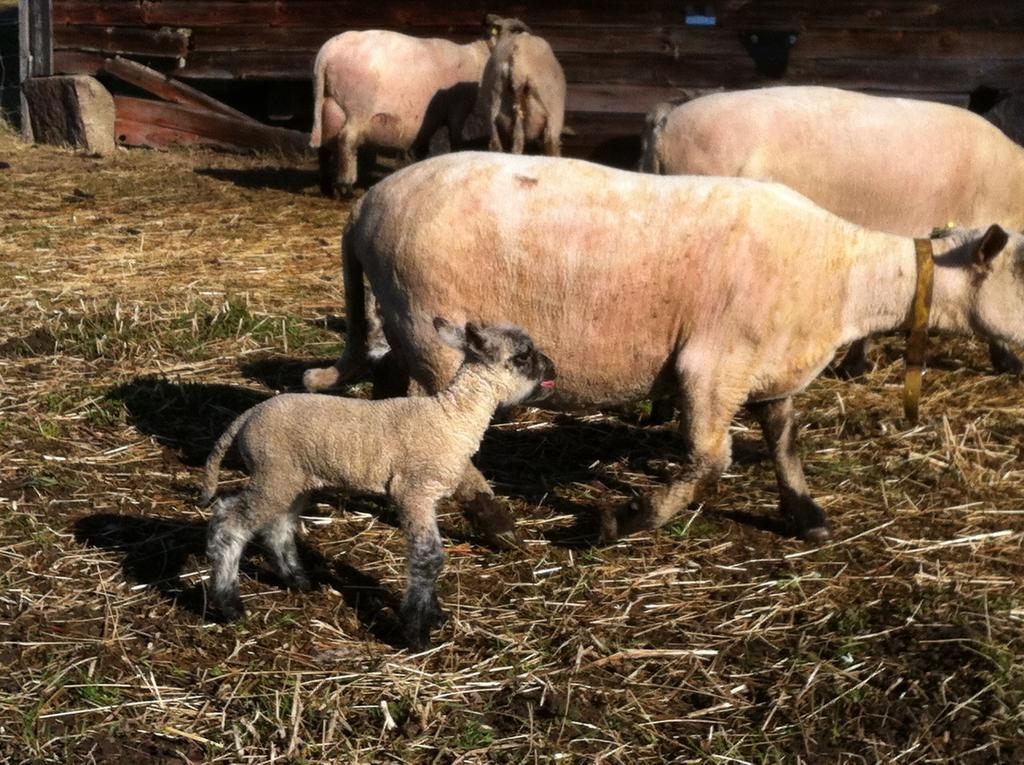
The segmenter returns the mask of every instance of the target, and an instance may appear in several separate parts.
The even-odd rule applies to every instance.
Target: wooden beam
[[[81,25],[61,25],[54,29],[54,43],[55,47],[102,52],[109,54],[131,54],[146,57],[184,58],[188,54],[191,29],[160,27],[153,28],[137,27]]]
[[[19,22],[19,83],[23,84],[30,77],[53,75],[52,15],[51,0],[19,0],[18,6]],[[32,140],[31,121],[29,115],[29,106],[22,86],[20,98],[20,108],[22,135],[28,140]]]
[[[136,62],[119,56],[103,62],[103,70],[154,95],[169,101],[210,111],[245,122],[261,125],[257,120],[223,103],[192,87]]]
[[[275,150],[291,154],[300,154],[307,151],[309,136],[301,132],[254,123],[184,105],[123,96],[115,96],[116,119],[115,134],[118,142],[125,145],[165,146],[175,142],[190,144],[213,145],[226,148]]]

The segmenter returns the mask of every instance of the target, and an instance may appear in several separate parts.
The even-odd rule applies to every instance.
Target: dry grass
[[[480,464],[514,506],[530,542],[526,553],[497,554],[477,546],[453,507],[443,516],[448,558],[440,595],[454,617],[431,652],[413,657],[397,646],[391,609],[403,583],[402,540],[386,507],[325,497],[306,524],[322,590],[305,596],[282,591],[255,556],[243,583],[252,613],[244,624],[220,625],[204,617],[203,515],[192,503],[200,463],[217,432],[237,412],[275,390],[294,386],[308,362],[333,356],[339,342],[324,320],[340,309],[336,240],[346,209],[317,197],[312,165],[289,169],[273,157],[239,158],[213,153],[136,151],[100,161],[58,149],[28,147],[4,130],[0,135],[0,635],[0,757],[11,762],[608,762],[1019,762],[1024,760],[1024,577],[1020,382],[991,376],[977,344],[939,340],[918,429],[905,429],[899,414],[897,342],[886,346],[886,364],[863,385],[822,379],[800,398],[808,479],[840,531],[834,544],[812,550],[774,531],[775,484],[754,431],[736,424],[737,462],[710,501],[662,531],[603,548],[592,545],[594,508],[662,481],[681,457],[672,432],[606,413],[571,419],[532,412],[489,433]]]

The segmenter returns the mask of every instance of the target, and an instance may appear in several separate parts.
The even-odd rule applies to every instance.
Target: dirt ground
[[[878,370],[859,384],[823,377],[798,399],[808,483],[837,526],[836,541],[814,550],[780,532],[772,470],[751,421],[735,423],[736,462],[711,497],[660,532],[599,547],[594,519],[601,503],[620,502],[665,480],[683,456],[672,428],[647,425],[638,411],[568,416],[529,411],[490,430],[478,462],[514,510],[529,544],[524,552],[497,553],[479,545],[454,505],[441,517],[448,559],[439,594],[453,618],[425,654],[410,655],[399,642],[393,611],[404,582],[403,541],[390,508],[379,502],[324,495],[307,517],[307,556],[317,569],[319,592],[285,592],[255,552],[245,565],[246,621],[221,625],[205,613],[204,512],[194,505],[200,468],[213,440],[236,413],[277,391],[298,387],[302,370],[337,354],[342,306],[336,242],[348,207],[318,197],[313,162],[196,151],[123,151],[108,160],[21,143],[10,129],[0,129],[0,657],[0,760],[13,763],[155,763],[813,762],[1024,762],[1024,469],[1020,380],[993,376],[980,343],[934,338],[920,426],[907,427],[900,414],[900,339],[885,341]]]

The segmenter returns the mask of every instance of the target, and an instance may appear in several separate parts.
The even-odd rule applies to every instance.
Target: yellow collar
[[[914,239],[917,268],[917,279],[913,301],[905,358],[904,410],[907,420],[912,424],[916,424],[918,417],[928,322],[932,299],[934,266],[932,245],[930,239]]]

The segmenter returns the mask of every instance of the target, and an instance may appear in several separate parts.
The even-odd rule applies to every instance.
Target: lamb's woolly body
[[[690,500],[698,479],[718,474],[729,463],[729,422],[744,403],[757,409],[777,462],[783,509],[800,532],[812,537],[824,534],[825,517],[807,495],[795,450],[789,397],[804,388],[832,358],[839,345],[872,332],[898,328],[906,321],[916,280],[914,245],[910,238],[868,230],[837,217],[785,186],[733,178],[643,175],[574,160],[464,153],[425,161],[393,175],[370,190],[353,212],[342,243],[350,331],[346,355],[334,369],[310,370],[307,386],[331,385],[358,363],[366,344],[362,280],[364,272],[379,303],[393,351],[419,386],[435,391],[454,374],[454,359],[432,334],[428,317],[440,314],[485,321],[515,316],[553,356],[559,370],[559,387],[551,404],[573,406],[620,403],[669,394],[679,399],[694,461],[691,474],[656,495],[639,515],[647,525],[660,525]],[[1024,309],[1018,264],[1024,254],[1020,236],[982,274],[968,264],[981,232],[938,240],[933,319],[937,325],[1009,340],[1024,340]],[[481,476],[466,477],[480,487]]]
[[[463,363],[450,384],[430,397],[370,401],[312,394],[283,394],[259,404],[238,417],[216,444],[206,464],[205,495],[214,494],[220,462],[233,442],[249,473],[249,482],[239,495],[220,499],[215,505],[208,536],[214,600],[226,617],[233,618],[243,611],[238,592],[238,562],[248,540],[256,533],[262,534],[280,575],[288,585],[304,589],[309,585],[294,543],[297,518],[312,492],[329,487],[360,493],[387,494],[398,506],[409,545],[409,582],[402,610],[409,643],[417,648],[425,645],[430,630],[442,616],[433,587],[443,560],[435,516],[435,504],[458,488],[497,406],[525,401],[553,372],[550,361],[536,350],[527,335],[516,327],[469,328],[460,336],[444,324],[448,340],[461,336],[476,360]]]

